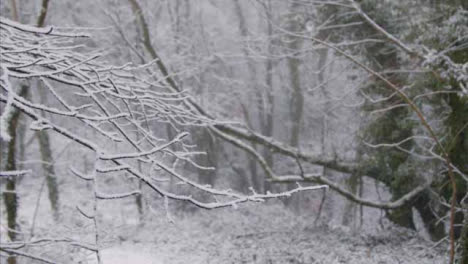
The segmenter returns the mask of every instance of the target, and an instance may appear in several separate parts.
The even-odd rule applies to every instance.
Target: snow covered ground
[[[297,216],[285,209],[279,204],[263,206],[256,205],[243,207],[237,210],[226,210],[194,213],[175,216],[176,220],[175,224],[170,223],[163,218],[150,221],[143,225],[120,229],[119,242],[103,251],[104,264],[170,264],[249,263],[267,264],[296,263],[321,263],[325,264],[344,263],[380,264],[407,263],[446,263],[447,258],[439,248],[431,248],[432,244],[411,231],[390,227],[377,235],[373,235],[340,227],[330,227],[324,224],[315,227],[307,217]]]
[[[149,252],[150,247],[149,245],[129,244],[122,245],[116,246],[102,250],[101,254],[102,262],[105,264],[160,264],[165,263],[158,259],[156,252]],[[90,263],[97,263],[97,260],[95,256],[93,256],[87,261]]]
[[[147,208],[143,222],[139,222],[134,199],[129,198],[117,201],[100,201],[100,235],[103,264],[212,264],[227,263],[280,264],[287,263],[328,264],[349,263],[376,264],[409,263],[413,264],[447,263],[446,245],[442,244],[437,247],[414,231],[397,228],[387,223],[386,226],[378,226],[370,220],[366,220],[363,227],[354,229],[338,225],[324,215],[318,223],[314,224],[316,212],[304,212],[299,215],[288,209],[278,200],[260,204],[246,204],[238,207],[207,211],[178,207],[175,203],[170,205],[173,223],[169,221],[161,201],[153,200],[151,209]],[[79,195],[75,188],[74,196],[63,196],[62,222],[54,223],[50,216],[50,209],[47,200],[44,196],[39,209],[35,230],[36,237],[65,237],[92,244],[94,240],[93,224],[77,212],[75,205]],[[61,244],[57,245],[52,244],[45,247],[33,249],[35,254],[52,259],[60,258],[58,263],[96,264],[96,258],[92,252]],[[28,230],[32,220],[37,197],[36,192],[30,192],[36,187],[26,184],[21,185],[20,217],[24,232]],[[39,263],[21,257],[19,264]],[[79,204],[83,210],[90,209],[89,204]],[[4,257],[0,263],[6,262]]]

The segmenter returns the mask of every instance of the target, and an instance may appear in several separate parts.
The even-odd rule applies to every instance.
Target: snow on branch
[[[394,36],[379,25],[361,9],[358,3],[353,0],[349,0],[354,10],[371,26],[378,32],[382,34],[387,40],[395,45],[409,55],[418,58],[422,61],[423,66],[439,70],[444,69],[439,77],[449,80],[452,78],[459,83],[461,89],[460,96],[468,96],[468,64],[464,63],[456,63],[447,55],[445,50],[438,52],[432,51],[422,52],[415,48],[413,48],[403,42]],[[421,49],[427,50],[426,46]]]
[[[31,170],[16,170],[14,171],[0,171],[0,177],[4,177],[19,176],[29,174],[33,173],[32,172]]]
[[[43,27],[38,27],[22,24],[3,17],[0,17],[0,25],[1,27],[6,29],[7,30],[13,29],[27,33],[46,35],[52,36],[71,37],[79,38],[80,37],[91,37],[87,34],[81,33],[77,34],[63,33],[51,26]]]
[[[2,63],[2,73],[0,81],[0,102],[12,111],[21,111],[33,120],[29,128],[37,130],[48,129],[67,138],[94,154],[96,158],[94,172],[82,172],[78,169],[71,167],[71,172],[82,180],[91,181],[95,189],[95,199],[116,199],[136,195],[141,195],[140,191],[121,192],[106,185],[106,193],[99,191],[97,186],[106,173],[116,177],[135,177],[165,198],[190,202],[199,207],[209,209],[231,206],[246,202],[261,202],[267,199],[289,196],[300,191],[309,191],[326,188],[325,185],[303,187],[299,186],[288,192],[246,195],[229,190],[221,190],[199,183],[184,176],[180,164],[189,163],[200,169],[211,169],[196,163],[191,157],[199,153],[185,140],[189,134],[185,131],[190,126],[210,127],[223,124],[187,105],[189,98],[185,91],[165,86],[158,82],[152,82],[153,78],[145,70],[145,66],[140,67],[129,64],[114,66],[107,64],[102,54],[92,52],[82,45],[76,45],[75,39],[84,35],[77,35],[50,27],[42,28],[27,26],[2,18],[0,22],[0,34],[3,40],[0,44],[0,51]],[[34,92],[46,93],[52,99],[43,104],[33,103],[30,98],[23,98],[12,85],[23,79],[28,80],[31,86],[27,88]],[[190,188],[183,194],[170,191],[165,181],[160,180],[161,176],[174,179],[176,185],[182,184]],[[177,131],[177,135],[171,139],[164,136],[166,126],[170,126]],[[201,201],[193,195],[194,191],[202,192],[209,195],[210,199]],[[2,119],[7,120],[7,114],[2,114]],[[94,137],[89,137],[89,132],[93,133]]]

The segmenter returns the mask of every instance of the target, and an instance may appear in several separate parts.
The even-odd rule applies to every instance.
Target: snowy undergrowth
[[[174,224],[168,222],[164,217],[151,219],[143,225],[123,230],[119,242],[111,247],[110,253],[115,252],[110,263],[140,263],[144,264],[163,263],[168,264],[197,263],[272,263],[364,263],[446,263],[446,257],[437,249],[431,248],[431,244],[410,231],[393,227],[389,227],[377,235],[370,235],[339,227],[330,227],[326,225],[314,226],[311,216],[298,216],[288,211],[280,204],[242,206],[236,210],[222,210],[176,215]],[[140,262],[112,262],[120,254],[134,255],[136,251],[149,258]]]
[[[389,263],[446,263],[447,257],[442,253],[444,248],[431,248],[433,244],[423,239],[414,232],[389,225],[376,233],[374,228],[368,232],[365,228],[358,230],[322,223],[314,225],[315,213],[306,213],[298,215],[285,208],[280,201],[272,201],[262,204],[250,204],[242,205],[237,208],[228,208],[209,211],[198,210],[188,207],[179,207],[175,204],[170,204],[170,210],[174,223],[169,222],[161,199],[152,201],[151,209],[147,208],[143,222],[139,223],[137,210],[133,198],[127,198],[122,200],[100,202],[100,216],[102,256],[105,264],[156,264],[255,263],[259,264],[302,263],[322,264],[345,263]],[[44,235],[51,237],[67,237],[90,243],[94,241],[93,225],[76,211],[75,205],[79,204],[84,210],[88,210],[89,204],[79,202],[86,193],[86,186],[68,191],[74,195],[63,196],[62,219],[61,223],[54,223],[51,218],[47,198],[43,197],[37,219],[35,231],[37,237]],[[62,256],[60,263],[96,264],[94,253],[61,244],[41,249],[40,255],[45,257]],[[38,185],[23,184],[20,190],[22,198],[20,208],[23,230],[28,231],[36,203]],[[35,263],[28,260],[20,259],[25,263]],[[64,184],[64,188],[68,187],[77,186]]]

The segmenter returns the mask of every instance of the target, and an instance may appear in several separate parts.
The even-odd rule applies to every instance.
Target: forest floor
[[[301,263],[307,264],[362,263],[382,264],[405,263],[446,263],[447,257],[442,248],[434,248],[432,243],[422,238],[412,231],[389,226],[376,234],[367,233],[363,231],[355,231],[342,227],[332,227],[323,223],[314,226],[311,216],[299,216],[286,209],[280,204],[256,205],[243,206],[235,210],[231,208],[219,210],[180,214],[173,216],[174,222],[170,223],[165,216],[145,222],[145,224],[118,228],[112,233],[116,234],[114,241],[118,241],[103,251],[104,264],[181,264],[256,263],[260,264]]]
[[[152,201],[151,205],[147,204],[144,218],[140,222],[133,197],[117,201],[103,201],[99,203],[100,241],[102,252],[103,264],[234,264],[241,263],[264,264],[302,263],[307,264],[388,264],[401,263],[416,264],[447,263],[447,244],[442,243],[436,247],[416,232],[396,227],[388,223],[384,225],[375,224],[376,220],[365,220],[362,227],[350,228],[335,224],[339,213],[333,211],[335,216],[328,216],[325,210],[318,222],[314,224],[317,213],[313,211],[294,212],[286,208],[280,200],[270,201],[265,203],[240,205],[236,208],[227,208],[208,211],[196,209],[186,205],[169,204],[169,217],[161,199]],[[47,199],[43,198],[35,223],[36,237],[67,237],[92,244],[95,240],[93,223],[78,213],[76,209],[79,194],[83,189],[67,192],[74,195],[63,196],[62,218],[60,222],[52,221]],[[36,254],[53,259],[60,255],[60,263],[96,264],[95,253],[69,246],[52,244],[47,247],[33,249]],[[31,192],[38,186],[26,181],[20,188],[20,221],[23,231],[28,231],[33,222],[35,209],[38,204],[36,191]],[[92,208],[90,202],[79,205],[86,210]],[[34,263],[27,259],[21,258],[18,263]],[[0,256],[0,264],[6,260]]]

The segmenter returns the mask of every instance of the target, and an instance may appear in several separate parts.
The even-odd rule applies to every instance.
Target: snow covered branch
[[[267,199],[287,196],[300,191],[315,190],[326,186],[300,187],[287,192],[279,193],[245,195],[229,190],[219,190],[196,182],[184,176],[173,167],[174,162],[188,162],[196,164],[190,157],[193,153],[185,141],[188,133],[183,131],[184,127],[193,126],[210,127],[218,123],[210,117],[202,114],[186,104],[189,99],[183,90],[174,91],[173,87],[168,87],[152,82],[145,71],[128,64],[116,67],[108,65],[102,60],[103,54],[89,54],[82,52],[83,46],[74,45],[73,39],[83,36],[59,32],[55,32],[54,28],[37,28],[23,25],[1,18],[0,33],[5,40],[0,45],[3,71],[0,86],[2,90],[0,101],[10,108],[18,109],[33,119],[30,128],[36,130],[49,129],[88,149],[96,154],[98,166],[92,174],[82,173],[75,169],[70,170],[80,178],[98,184],[101,174],[126,172],[142,181],[163,197],[190,202],[200,207],[208,209],[230,206],[250,201],[259,202]],[[38,85],[43,85],[47,91],[55,100],[46,105],[34,103],[29,99],[18,95],[14,86],[20,79],[36,80]],[[213,196],[213,201],[201,202],[189,194],[183,195],[170,192],[162,185],[157,184],[156,178],[152,175],[156,168],[164,175],[192,188]],[[96,188],[96,199],[115,199],[142,194],[138,191],[103,193]],[[165,139],[156,128],[162,124],[171,126],[182,131],[172,138]],[[85,135],[87,129],[101,136],[91,139]],[[135,163],[139,163],[144,166],[138,169]],[[41,114],[46,111],[50,117]],[[84,129],[77,129],[84,124]]]

